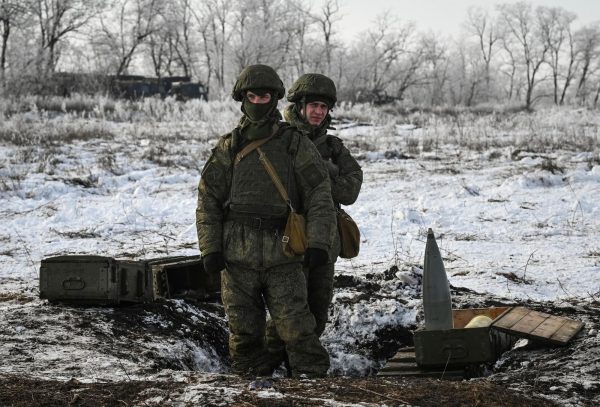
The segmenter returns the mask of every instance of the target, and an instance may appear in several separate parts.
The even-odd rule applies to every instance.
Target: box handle
[[[468,355],[468,350],[462,345],[454,345],[450,344],[443,347],[442,352],[447,356],[449,360],[466,358]]]
[[[67,280],[64,280],[62,283],[63,288],[66,290],[81,290],[85,288],[85,282],[80,278],[76,277],[72,277]]]

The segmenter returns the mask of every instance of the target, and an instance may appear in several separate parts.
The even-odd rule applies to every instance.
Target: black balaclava
[[[271,93],[271,99],[268,103],[262,104],[257,104],[251,103],[245,95],[242,102],[241,110],[245,114],[240,124],[242,134],[249,140],[259,139],[270,135],[271,124],[278,121],[281,117],[277,109],[278,100],[273,95],[271,90],[265,89],[251,89],[250,91],[261,96],[267,93]]]

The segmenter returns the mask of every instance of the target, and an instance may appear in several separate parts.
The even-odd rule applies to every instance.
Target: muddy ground
[[[502,386],[483,380],[464,382],[442,381],[431,379],[379,378],[355,378],[335,377],[318,380],[299,380],[283,379],[275,380],[272,388],[257,391],[249,388],[247,380],[241,380],[232,376],[217,376],[213,378],[214,387],[207,387],[203,396],[189,402],[184,401],[171,403],[170,399],[180,399],[187,385],[195,385],[193,377],[186,383],[159,381],[136,381],[116,383],[99,383],[85,384],[72,380],[67,382],[45,381],[17,376],[6,376],[0,380],[0,401],[3,406],[21,407],[38,406],[50,407],[67,406],[93,407],[102,406],[131,406],[157,405],[147,401],[149,396],[160,397],[164,405],[222,405],[219,396],[221,385],[240,390],[227,404],[233,406],[253,406],[270,407],[331,405],[334,401],[342,405],[377,405],[400,406],[408,405],[427,406],[487,406],[492,407],[525,406],[537,407],[551,405],[547,400],[514,392],[508,392]]]
[[[363,341],[358,333],[355,339],[344,343],[345,351],[372,361],[374,367],[358,370],[350,376],[333,371],[333,377],[320,380],[295,380],[275,378],[270,388],[253,388],[255,383],[228,374],[226,321],[220,304],[178,300],[121,307],[86,307],[47,303],[37,298],[35,290],[24,283],[20,292],[3,292],[0,296],[2,315],[0,319],[0,406],[165,406],[220,405],[259,406],[382,405],[453,406],[538,406],[557,405],[590,406],[600,404],[600,338],[597,328],[600,323],[600,303],[594,298],[565,300],[560,303],[527,302],[518,304],[532,309],[583,321],[586,325],[567,347],[543,346],[530,341],[520,341],[516,347],[502,355],[496,364],[482,367],[484,377],[460,381],[440,380],[433,378],[407,378],[375,377],[378,369],[401,347],[411,345],[411,333],[418,325],[387,327],[379,329]],[[351,330],[343,321],[344,310],[386,295],[386,286],[394,283],[395,269],[359,277],[342,274],[336,278],[336,293],[345,292],[345,296],[338,295],[332,309],[332,336]],[[470,308],[518,305],[511,301],[453,286],[452,293],[455,308]],[[410,308],[418,295],[420,282],[416,279],[412,294],[398,302]]]

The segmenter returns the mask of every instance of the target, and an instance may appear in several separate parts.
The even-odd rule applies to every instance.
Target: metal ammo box
[[[183,256],[134,261],[130,260],[117,260],[111,257],[88,255],[67,255],[43,259],[40,268],[40,298],[56,301],[105,305],[125,303],[137,303],[150,302],[160,298],[181,298],[185,296],[201,300],[220,298],[220,275],[208,275],[203,268],[200,256]]]
[[[417,365],[426,368],[447,367],[458,368],[480,363],[495,362],[502,353],[510,349],[518,338],[528,338],[542,342],[560,345],[564,345],[582,329],[583,323],[566,318],[554,316],[522,307],[496,307],[498,308],[457,309],[452,311],[454,328],[446,330],[417,330],[414,334],[414,350]],[[464,328],[473,317],[483,315],[493,319],[489,326],[470,328]]]
[[[174,261],[160,261],[161,259],[149,262],[152,269],[153,282],[154,288],[154,299],[161,298],[183,298],[199,300],[207,300],[220,299],[220,286],[221,282],[220,275],[220,271],[212,274],[205,271],[200,256],[194,256],[181,258]]]

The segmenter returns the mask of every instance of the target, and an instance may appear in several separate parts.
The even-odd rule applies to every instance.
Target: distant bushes
[[[583,108],[552,108],[528,112],[523,106],[480,105],[473,107],[435,107],[409,106],[398,103],[381,106],[340,102],[332,113],[339,127],[352,125],[358,128],[350,143],[356,151],[403,151],[413,155],[421,153],[434,153],[439,149],[454,146],[463,150],[480,151],[509,148],[538,152],[566,149],[582,151],[596,151],[600,145],[600,121],[596,112]],[[159,144],[181,140],[209,141],[231,130],[236,124],[240,116],[239,105],[230,100],[206,102],[198,99],[181,102],[172,99],[147,98],[135,101],[117,100],[102,96],[75,95],[71,97],[30,97],[0,99],[0,142],[18,145],[53,145],[91,139],[111,140],[124,134],[132,134],[134,139],[149,139]],[[157,155],[149,151],[150,159]]]
[[[370,151],[385,151],[402,149],[411,155],[434,152],[439,149],[447,149],[452,146],[465,150],[482,152],[491,149],[517,149],[535,152],[547,152],[556,150],[589,151],[596,151],[600,149],[600,120],[596,111],[585,108],[550,108],[531,111],[520,105],[497,106],[483,105],[472,107],[423,107],[394,104],[378,107],[370,105],[341,103],[332,113],[341,123],[352,122],[381,126],[376,130],[362,126],[353,144],[359,149]]]
[[[0,126],[0,142],[21,146],[37,145],[48,146],[67,144],[79,140],[102,139],[112,139],[115,135],[104,123],[98,122],[72,121],[74,122],[58,121],[30,122],[23,120],[4,121]]]
[[[150,121],[157,122],[202,121],[208,120],[223,119],[235,120],[233,117],[239,116],[239,106],[231,100],[216,101],[208,103],[200,99],[194,99],[186,101],[177,101],[173,96],[163,99],[151,97],[133,101],[112,98],[107,96],[98,95],[94,96],[75,94],[69,97],[51,96],[32,96],[0,98],[0,117],[7,121],[16,115],[27,113],[38,114],[45,117],[68,116],[80,118],[101,119],[118,122]]]

